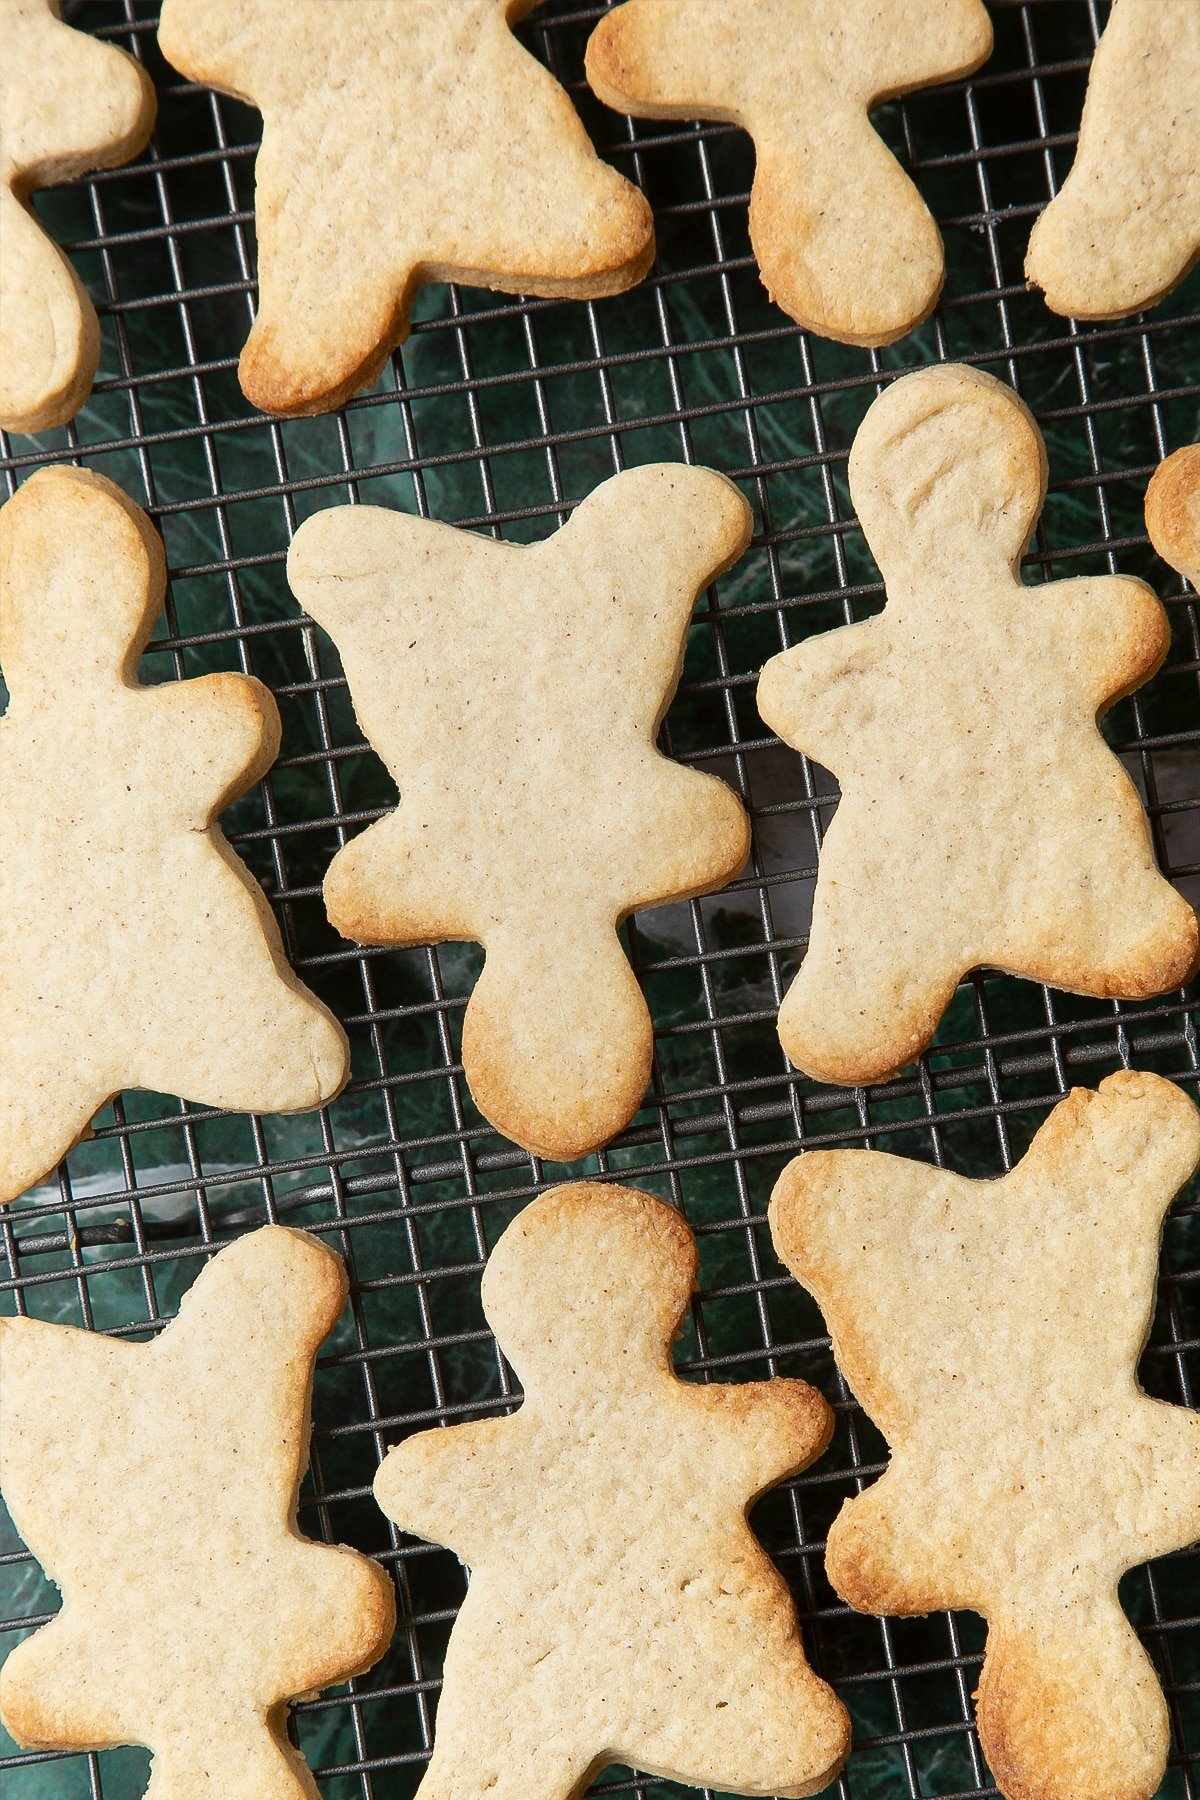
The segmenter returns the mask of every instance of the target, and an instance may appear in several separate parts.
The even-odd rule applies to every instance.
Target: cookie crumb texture
[[[958,981],[982,964],[1081,994],[1140,999],[1179,987],[1195,969],[1200,930],[1192,909],[1159,872],[1141,797],[1098,730],[1097,716],[1158,671],[1170,643],[1166,613],[1140,580],[1109,576],[1023,586],[1019,563],[1043,506],[1047,475],[1045,448],[1033,418],[1011,389],[978,371],[946,364],[903,377],[873,403],[854,441],[848,472],[857,515],[887,586],[887,605],[876,618],[813,637],[767,662],[758,685],[759,712],[782,739],[835,773],[842,798],[822,845],[808,951],[780,1010],[779,1036],[794,1064],[818,1080],[851,1085],[885,1079],[927,1048]]]
[[[826,1567],[837,1593],[864,1613],[910,1615],[966,1606],[986,1615],[989,1628],[977,1708],[981,1744],[1006,1800],[1151,1800],[1165,1772],[1170,1733],[1167,1709],[1153,1666],[1118,1604],[1117,1583],[1129,1566],[1191,1544],[1200,1534],[1200,1415],[1147,1397],[1137,1384],[1136,1368],[1151,1326],[1162,1216],[1200,1159],[1200,1114],[1178,1088],[1154,1075],[1125,1071],[1102,1082],[1098,1091],[1074,1090],[1055,1108],[1017,1168],[999,1181],[974,1181],[899,1157],[870,1151],[809,1152],[789,1164],[771,1197],[770,1220],[776,1250],[826,1314],[837,1359],[857,1398],[888,1440],[892,1461],[880,1481],[844,1506],[829,1535]]]
[[[0,987],[5,1008],[0,1044],[0,1202],[11,1200],[48,1173],[86,1131],[94,1114],[124,1087],[141,1087],[239,1111],[290,1112],[316,1107],[337,1094],[348,1074],[348,1046],[341,1027],[292,974],[267,900],[214,824],[216,813],[263,775],[278,751],[279,717],[270,691],[250,677],[224,673],[145,689],[137,681],[137,662],[161,608],[166,578],[162,542],[141,510],[115,485],[96,474],[58,465],[35,473],[0,510],[0,661],[12,697],[0,724]]]
[[[149,1343],[137,1344],[26,1318],[0,1319],[0,1374],[4,1395],[0,1484],[20,1534],[64,1595],[60,1613],[13,1650],[0,1673],[0,1718],[19,1745],[58,1751],[142,1743],[154,1753],[148,1800],[319,1800],[313,1777],[284,1735],[286,1701],[363,1672],[383,1654],[395,1625],[394,1593],[385,1572],[352,1550],[308,1541],[295,1528],[298,1490],[308,1459],[310,1389],[316,1350],[337,1319],[348,1289],[340,1259],[308,1234],[269,1226],[232,1243],[204,1267],[171,1326]]]
[[[60,183],[91,170],[122,165],[145,147],[157,112],[154,88],[144,70],[128,54],[61,23],[54,0],[0,0],[0,430],[38,432],[66,423],[90,392],[99,360],[100,334],[94,306],[69,261],[47,236],[27,202],[32,191]]]
[[[939,231],[916,188],[869,122],[868,109],[876,103],[972,72],[992,53],[992,26],[981,0],[628,0],[603,17],[588,46],[587,74],[594,92],[612,108],[641,117],[723,119],[745,127],[755,142],[757,166],[750,202],[750,239],[771,299],[810,331],[845,343],[872,347],[891,343],[917,326],[934,308],[944,281],[944,255]]]
[[[1044,290],[1047,305],[1056,313],[1087,319],[1119,318],[1155,304],[1184,279],[1200,257],[1200,9],[1195,0],[1114,0],[1111,17],[1095,51],[1074,164],[1061,190],[1034,226],[1026,263],[1026,278]]]
[[[163,53],[184,75],[255,104],[265,117],[256,173],[259,310],[239,366],[246,397],[265,411],[284,414],[324,413],[374,381],[406,332],[414,291],[425,281],[457,281],[513,293],[588,298],[621,292],[643,278],[654,256],[653,218],[641,192],[598,158],[566,92],[511,33],[538,0],[373,0],[371,5],[299,0],[164,0],[158,36]]]
[[[706,1386],[678,1381],[669,1354],[695,1284],[697,1259],[693,1235],[677,1212],[645,1193],[617,1186],[582,1184],[551,1190],[521,1212],[492,1251],[483,1280],[484,1313],[523,1383],[524,1404],[510,1417],[419,1433],[388,1454],[374,1482],[379,1505],[401,1527],[454,1550],[473,1574],[447,1650],[433,1755],[418,1800],[573,1800],[611,1760],[665,1779],[749,1795],[807,1796],[821,1791],[841,1769],[849,1746],[849,1720],[839,1700],[807,1664],[789,1591],[748,1527],[746,1509],[764,1490],[807,1466],[828,1445],[833,1416],[818,1392],[799,1380]]]
[[[288,579],[300,603],[331,634],[342,657],[360,726],[398,784],[401,806],[338,852],[323,888],[331,922],[348,938],[373,945],[479,940],[487,954],[463,1026],[463,1060],[472,1095],[484,1115],[513,1141],[542,1156],[568,1162],[597,1148],[627,1124],[645,1097],[654,1044],[649,1013],[616,931],[630,911],[718,889],[741,869],[749,850],[749,823],[737,798],[720,780],[664,759],[654,738],[678,681],[696,593],[737,559],[750,539],[750,508],[732,481],[683,465],[655,465],[623,473],[598,487],[551,539],[523,548],[397,512],[363,505],[326,510],[301,525],[288,558]]]

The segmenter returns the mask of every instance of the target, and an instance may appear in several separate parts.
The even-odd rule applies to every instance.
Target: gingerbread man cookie
[[[598,159],[565,90],[514,38],[511,29],[538,0],[375,0],[335,6],[316,0],[165,0],[158,39],[165,56],[184,74],[254,103],[264,114],[263,143],[257,166],[256,219],[259,261],[259,312],[239,365],[242,386],[250,401],[272,413],[326,412],[375,379],[406,330],[414,291],[424,281],[457,281],[517,293],[595,297],[623,291],[643,278],[653,258],[653,219],[641,193]]]
[[[70,263],[45,234],[27,202],[31,192],[96,169],[120,165],[139,153],[149,138],[155,116],[155,92],[144,70],[128,55],[60,22],[58,0],[0,0],[0,429],[34,433],[63,423],[75,413],[91,389],[100,354],[99,326],[92,302]]]
[[[348,1047],[340,1027],[293,976],[262,892],[212,822],[219,811],[265,773],[279,748],[279,716],[269,691],[249,677],[227,673],[145,689],[136,681],[137,662],[163,601],[165,570],[161,543],[142,511],[106,479],[68,466],[37,472],[0,511],[0,663],[12,698],[0,725],[0,991],[0,1203],[42,1178],[85,1132],[93,1114],[124,1086],[146,1087],[237,1110],[290,1111],[316,1107],[339,1091],[348,1074]]]
[[[863,1612],[908,1615],[965,1606],[985,1614],[990,1629],[977,1702],[980,1738],[1001,1792],[1011,1800],[1150,1800],[1165,1773],[1170,1724],[1157,1677],[1117,1601],[1117,1581],[1130,1566],[1200,1537],[1200,1416],[1146,1396],[1135,1373],[1151,1324],[1162,1215],[1200,1159],[1200,1119],[1191,1100],[1159,1077],[1129,1071],[1061,1100],[1018,1167],[998,1181],[978,1181],[874,1151],[809,1152],[789,1164],[775,1189],[769,1216],[778,1253],[826,1313],[836,1356],[857,1397],[888,1439],[892,1462],[880,1481],[844,1506],[829,1535],[826,1566],[837,1592]]]
[[[233,1243],[204,1267],[171,1326],[149,1343],[135,1343],[22,1317],[0,1319],[4,1428],[0,1441],[0,1484],[17,1528],[65,1598],[59,1615],[12,1651],[0,1674],[0,1717],[19,1745],[62,1750],[144,1744],[154,1752],[148,1800],[318,1800],[317,1785],[284,1734],[286,1702],[366,1670],[385,1652],[395,1625],[394,1593],[385,1572],[353,1550],[304,1539],[296,1524],[299,1485],[307,1464],[313,1367],[318,1346],[334,1325],[348,1291],[340,1259],[308,1234],[269,1226]]]
[[[475,1102],[496,1127],[530,1151],[565,1162],[597,1148],[630,1121],[645,1094],[653,1047],[650,1016],[615,929],[630,911],[720,888],[743,865],[750,845],[747,819],[737,799],[718,779],[667,762],[653,741],[680,674],[687,629],[697,591],[735,561],[750,538],[750,509],[732,482],[705,470],[664,464],[623,473],[599,487],[551,540],[524,548],[362,504],[321,512],[301,526],[289,555],[288,576],[295,595],[338,645],[363,733],[382,756],[401,791],[401,807],[337,853],[325,882],[326,906],[336,928],[357,941],[392,945],[478,939],[488,953],[463,1026],[463,1061]]]
[[[975,966],[989,965],[1087,995],[1141,999],[1180,985],[1195,968],[1199,932],[1193,911],[1157,870],[1146,815],[1133,784],[1098,732],[1097,716],[1157,671],[1169,645],[1167,618],[1151,590],[1137,580],[1105,575],[1023,587],[1018,566],[1044,500],[1047,472],[1043,440],[1030,414],[1008,387],[971,369],[945,365],[903,377],[874,402],[854,442],[848,474],[859,519],[887,584],[888,604],[878,617],[806,641],[768,662],[759,683],[759,710],[775,732],[837,775],[843,798],[822,846],[808,952],[780,1011],[779,1037],[796,1066],[824,1082],[858,1084],[885,1078],[926,1048],[960,978]]]
[[[1114,0],[1111,16],[1095,52],[1074,165],[1064,185],[1033,228],[1026,263],[1026,278],[1044,290],[1047,305],[1056,313],[1090,319],[1117,318],[1155,304],[1182,280],[1200,257],[1200,7],[1195,0]]]
[[[618,1761],[662,1778],[754,1795],[804,1796],[824,1789],[844,1762],[850,1733],[844,1708],[806,1661],[789,1593],[748,1527],[746,1513],[758,1494],[814,1461],[829,1441],[833,1415],[816,1391],[796,1379],[732,1386],[683,1384],[673,1373],[670,1351],[696,1282],[697,1258],[692,1234],[676,1211],[637,1189],[583,1184],[555,1189],[524,1209],[495,1246],[483,1278],[484,1312],[523,1383],[524,1403],[513,1416],[420,1433],[389,1453],[376,1476],[375,1494],[385,1513],[405,1529],[451,1548],[471,1568],[471,1582],[448,1645],[434,1751],[418,1800],[574,1800],[607,1762]]]
[[[1196,587],[1200,587],[1200,445],[1189,445],[1169,456],[1157,469],[1148,486],[1145,502],[1145,514],[1148,533],[1154,547],[1162,558]]]
[[[587,52],[588,82],[607,105],[640,117],[721,119],[743,126],[754,139],[758,165],[750,201],[750,237],[769,295],[808,330],[847,343],[877,347],[895,341],[928,317],[944,284],[941,236],[921,197],[868,120],[875,103],[969,73],[985,62],[993,47],[990,20],[980,0],[660,0],[627,0],[601,19]]]

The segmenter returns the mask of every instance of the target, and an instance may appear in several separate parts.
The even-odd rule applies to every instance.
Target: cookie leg
[[[1033,1622],[993,1620],[979,1691],[978,1716],[981,1743],[999,1786],[1008,1793],[1035,1793],[1047,1800],[1150,1800],[1165,1773],[1169,1739],[1168,1711],[1153,1666],[1113,1596],[1078,1604]]]
[[[1154,867],[1130,866],[1129,845],[1119,838],[1107,843],[1100,839],[1089,867],[1064,868],[1058,880],[1048,884],[1037,914],[1054,921],[1054,928],[1027,961],[1018,956],[1003,965],[1065,989],[1104,998],[1143,998],[1163,993],[1187,981],[1195,969],[1200,928],[1192,908]]]
[[[90,390],[99,359],[100,335],[94,308],[74,269],[7,187],[0,189],[0,428],[33,433],[61,424],[74,414]]]
[[[49,1175],[62,1158],[88,1133],[89,1124],[107,1096],[97,1095],[67,1066],[59,1043],[53,1056],[33,1058],[9,1043],[0,1062],[0,1206],[12,1200]]]
[[[228,1724],[198,1705],[193,1717],[180,1725],[172,1742],[155,1747],[145,1800],[194,1800],[201,1795],[220,1796],[220,1800],[313,1800],[317,1788],[303,1759],[283,1737],[276,1738],[265,1723],[254,1717]]]

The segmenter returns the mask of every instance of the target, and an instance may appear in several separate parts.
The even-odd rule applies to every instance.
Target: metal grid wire
[[[43,463],[72,457],[121,481],[163,529],[173,579],[164,624],[142,662],[149,682],[235,667],[269,680],[285,718],[280,764],[227,818],[231,837],[270,893],[295,964],[351,1031],[356,1080],[335,1106],[303,1120],[230,1118],[159,1096],[129,1095],[102,1118],[97,1138],[3,1218],[3,1307],[134,1337],[162,1326],[212,1247],[270,1218],[319,1231],[349,1262],[353,1299],[317,1371],[313,1465],[301,1514],[306,1531],[375,1553],[397,1577],[401,1622],[392,1652],[371,1675],[296,1708],[294,1729],[328,1800],[402,1800],[416,1788],[431,1740],[441,1658],[464,1578],[450,1555],[391,1532],[369,1498],[381,1452],[412,1429],[510,1408],[515,1384],[481,1318],[477,1282],[488,1248],[520,1205],[562,1176],[495,1136],[471,1105],[459,1061],[462,1010],[480,959],[475,950],[364,952],[325,925],[318,885],[334,849],[395,800],[356,731],[333,647],[290,601],[281,564],[299,519],[330,504],[373,499],[525,541],[548,534],[612,470],[661,457],[708,463],[735,477],[756,509],[753,550],[699,605],[666,747],[732,781],[755,816],[754,861],[727,893],[637,918],[627,938],[657,1024],[653,1098],[616,1146],[582,1167],[639,1181],[682,1207],[702,1245],[702,1287],[678,1361],[697,1380],[800,1374],[819,1383],[838,1410],[831,1453],[759,1506],[754,1523],[793,1587],[811,1657],[852,1709],[856,1741],[839,1797],[992,1795],[971,1720],[983,1632],[973,1614],[881,1623],[850,1614],[824,1580],[822,1541],[841,1502],[880,1471],[885,1450],[836,1374],[818,1313],[775,1262],[763,1218],[771,1182],[797,1146],[873,1144],[984,1175],[1009,1168],[1056,1097],[1121,1065],[1155,1068],[1196,1091],[1200,1059],[1188,995],[1133,1006],[1082,1001],[988,973],[966,982],[920,1067],[871,1091],[837,1092],[795,1075],[777,1047],[773,1016],[803,950],[818,849],[834,796],[829,778],[770,739],[752,705],[764,657],[807,634],[878,609],[882,593],[846,500],[846,451],[884,373],[950,357],[989,368],[1023,392],[1048,434],[1052,491],[1027,578],[1118,569],[1148,575],[1165,594],[1175,630],[1169,666],[1105,726],[1146,796],[1162,864],[1193,898],[1200,869],[1200,628],[1194,596],[1149,556],[1139,514],[1146,477],[1164,452],[1200,435],[1200,276],[1146,319],[1076,329],[1027,293],[1020,272],[1029,226],[1069,164],[1089,57],[1107,10],[1098,0],[993,0],[997,54],[977,78],[881,111],[880,124],[938,214],[948,244],[948,294],[929,325],[878,355],[811,340],[765,300],[745,237],[751,151],[727,126],[629,122],[598,107],[582,83],[583,52],[600,0],[548,0],[521,34],[574,94],[602,152],[646,189],[659,221],[660,263],[634,295],[594,305],[529,302],[437,287],[422,294],[412,337],[375,389],[327,419],[269,422],[245,404],[233,368],[254,309],[252,173],[258,114],[180,81],[156,53],[154,0],[81,0],[65,16],[143,58],[162,88],[157,137],[138,162],[38,200],[100,302],[105,352],[93,401],[66,431],[0,442],[8,490]],[[1200,1793],[1200,1557],[1189,1551],[1129,1576],[1122,1593],[1166,1682],[1175,1736],[1165,1795]],[[1160,1304],[1142,1378],[1153,1393],[1190,1404],[1200,1342],[1193,1201],[1184,1196],[1167,1226]],[[0,1779],[10,1800],[141,1793],[144,1755],[26,1755],[3,1743]],[[50,1614],[55,1599],[8,1525],[0,1549],[0,1645]],[[595,1793],[676,1792],[610,1769]]]

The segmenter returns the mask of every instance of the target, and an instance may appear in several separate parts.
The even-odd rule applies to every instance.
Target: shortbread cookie
[[[269,412],[298,414],[326,411],[375,379],[406,332],[414,290],[425,281],[456,281],[518,293],[595,297],[623,291],[643,278],[653,258],[653,221],[642,193],[599,160],[566,93],[513,36],[511,28],[538,0],[361,0],[335,6],[324,0],[165,0],[158,39],[165,56],[187,76],[249,101],[263,111],[265,129],[255,177],[260,309],[239,366],[247,398]]]
[[[960,978],[984,964],[1091,996],[1141,998],[1178,986],[1194,970],[1199,932],[1193,911],[1158,872],[1146,817],[1135,787],[1097,730],[1096,717],[1158,670],[1170,641],[1165,613],[1150,589],[1137,580],[1105,575],[1023,587],[1018,566],[1044,500],[1047,472],[1043,440],[1030,414],[1008,387],[968,368],[943,365],[895,382],[871,407],[854,443],[848,471],[858,517],[887,584],[888,604],[878,617],[810,639],[767,663],[758,686],[759,712],[780,737],[836,774],[843,796],[821,850],[809,948],[779,1015],[780,1041],[798,1068],[825,1082],[858,1084],[888,1077],[927,1046]]]
[[[306,1233],[270,1226],[232,1243],[203,1269],[172,1324],[149,1344],[134,1343],[21,1317],[0,1319],[0,1381],[3,1391],[0,1481],[17,1529],[65,1598],[60,1614],[14,1650],[0,1673],[0,1717],[18,1744],[59,1751],[142,1743],[154,1752],[148,1800],[319,1800],[311,1774],[284,1734],[286,1702],[366,1670],[384,1653],[395,1625],[394,1593],[385,1572],[347,1547],[313,1543],[296,1528],[298,1491],[308,1458],[310,1396],[315,1353],[342,1309],[348,1286],[339,1258]]]
[[[139,153],[149,138],[155,115],[155,91],[144,70],[128,55],[60,22],[58,0],[0,0],[0,429],[33,432],[60,425],[74,414],[91,389],[99,358],[100,334],[94,307],[70,263],[46,235],[27,203],[30,193],[98,168],[120,165]]]
[[[794,1379],[733,1386],[680,1383],[669,1352],[696,1283],[694,1238],[677,1212],[647,1194],[623,1187],[583,1184],[552,1190],[520,1213],[494,1248],[483,1279],[484,1312],[523,1383],[525,1401],[515,1415],[418,1434],[388,1454],[376,1476],[375,1494],[385,1513],[403,1528],[454,1550],[473,1573],[446,1655],[434,1751],[418,1800],[572,1800],[613,1760],[662,1778],[751,1795],[810,1796],[833,1779],[848,1752],[849,1724],[841,1703],[807,1665],[789,1592],[749,1529],[746,1513],[758,1494],[813,1462],[830,1440],[833,1415],[816,1390]]]
[[[1146,525],[1151,541],[1161,557],[1196,587],[1200,587],[1200,445],[1190,445],[1171,455],[1157,469],[1148,486],[1145,502]]]
[[[758,164],[750,201],[750,236],[771,299],[809,330],[842,342],[870,346],[891,344],[932,312],[944,281],[941,235],[916,189],[869,122],[868,109],[881,101],[969,73],[992,52],[991,25],[981,0],[628,0],[602,18],[587,50],[587,79],[607,105],[640,117],[721,119],[743,126],[754,140]]]
[[[540,1155],[568,1161],[597,1148],[629,1122],[646,1093],[653,1047],[651,1019],[615,929],[630,911],[720,888],[748,855],[749,827],[740,803],[720,781],[664,760],[653,741],[679,676],[696,591],[735,561],[750,538],[750,509],[731,481],[707,471],[665,464],[621,474],[598,488],[551,540],[524,548],[362,504],[321,512],[301,526],[288,559],[288,578],[298,599],[331,634],[341,653],[360,725],[400,786],[401,807],[337,853],[324,885],[329,919],[347,938],[380,945],[479,939],[488,956],[463,1022],[463,1061],[480,1111],[511,1139]]]
[[[162,603],[166,575],[161,542],[144,515],[112,482],[74,468],[54,467],[35,474],[0,511],[0,663],[12,698],[0,725],[0,981],[0,1203],[46,1174],[84,1133],[94,1113],[124,1086],[146,1087],[237,1110],[284,1112],[315,1107],[336,1094],[348,1074],[348,1047],[340,1027],[290,972],[268,903],[213,822],[216,813],[267,771],[279,747],[279,717],[271,694],[253,678],[228,673],[143,689],[136,665]]]
[[[979,1735],[1001,1793],[1013,1800],[1150,1800],[1165,1771],[1170,1725],[1158,1678],[1118,1605],[1117,1582],[1130,1566],[1200,1537],[1200,1416],[1145,1396],[1135,1373],[1151,1324],[1162,1215],[1200,1159],[1200,1118],[1190,1100],[1160,1077],[1133,1072],[1109,1077],[1096,1093],[1076,1089],[1056,1107],[1018,1168],[999,1181],[975,1181],[895,1156],[865,1151],[809,1152],[787,1166],[771,1199],[771,1227],[779,1255],[825,1311],[838,1361],[860,1402],[888,1439],[892,1464],[875,1486],[845,1504],[829,1535],[826,1568],[839,1595],[866,1613],[909,1615],[966,1606],[986,1615],[990,1630],[978,1699]]]
[[[1057,313],[1083,318],[1116,318],[1155,304],[1183,279],[1200,256],[1200,7],[1195,0],[1115,0],[1111,17],[1095,52],[1074,165],[1063,187],[1033,228],[1026,263],[1026,278],[1044,290],[1047,305]]]

